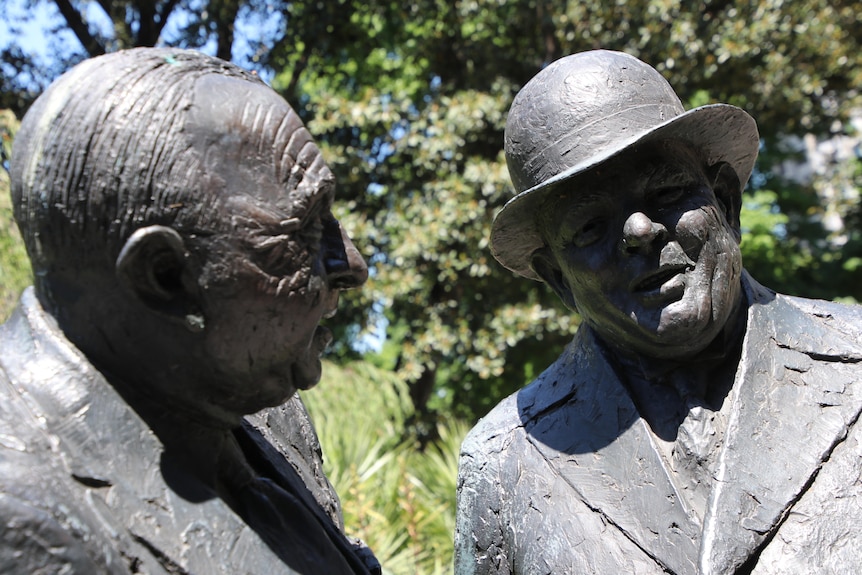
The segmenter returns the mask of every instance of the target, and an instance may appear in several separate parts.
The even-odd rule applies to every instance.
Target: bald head
[[[240,155],[251,170],[255,164],[273,165],[273,154],[277,154],[281,182],[291,181],[298,197],[305,193],[304,176],[318,180],[333,178],[296,113],[255,75],[223,61],[192,51],[164,49],[137,49],[108,55],[83,62],[54,83],[37,101],[25,117],[14,145],[11,174],[14,208],[37,278],[37,291],[50,290],[50,277],[61,278],[82,269],[110,272],[125,242],[138,229],[152,225],[170,226],[182,235],[207,233],[228,225],[221,192],[227,188],[226,175],[215,168]]]

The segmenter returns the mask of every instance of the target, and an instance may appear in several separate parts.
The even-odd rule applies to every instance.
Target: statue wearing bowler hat
[[[741,195],[757,158],[759,139],[755,121],[741,109],[720,103],[685,111],[673,90],[657,71],[630,55],[601,50],[571,55],[546,67],[521,90],[510,109],[505,138],[507,160],[516,195],[495,218],[491,234],[492,251],[500,263],[520,276],[546,283],[583,322],[560,358],[526,388],[504,400],[471,431],[461,450],[456,541],[456,574],[674,573],[682,574],[852,573],[862,564],[862,425],[857,424],[862,406],[862,308],[780,295],[758,284],[743,268],[739,248]]]

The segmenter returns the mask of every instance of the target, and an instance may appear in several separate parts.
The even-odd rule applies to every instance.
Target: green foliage
[[[343,366],[326,363],[323,379],[318,387],[302,395],[312,417],[322,445],[326,473],[341,497],[348,534],[361,538],[371,547],[384,567],[384,573],[429,575],[449,573],[451,569],[454,526],[457,462],[460,444],[468,428],[467,424],[451,420],[439,423],[439,438],[421,450],[414,438],[405,437],[403,431],[406,420],[412,414],[412,406],[405,383],[388,371],[377,368],[367,362],[352,362]]]
[[[374,361],[391,368],[408,381],[420,431],[434,436],[434,414],[453,412],[472,420],[537,374],[556,357],[579,323],[543,286],[516,277],[499,266],[489,253],[487,239],[491,218],[512,194],[501,148],[506,114],[515,92],[545,64],[565,54],[599,47],[626,51],[658,67],[690,107],[719,101],[740,105],[757,119],[765,149],[746,199],[744,222],[750,233],[742,247],[753,275],[779,291],[822,297],[862,298],[862,238],[858,203],[851,194],[825,206],[823,174],[806,186],[779,181],[772,169],[793,154],[781,148],[788,135],[826,137],[843,131],[849,110],[862,106],[862,26],[856,2],[845,0],[775,0],[684,3],[677,0],[586,1],[512,0],[386,0],[309,2],[210,0],[170,42],[196,47],[252,14],[271,14],[269,33],[248,39],[256,53],[249,61],[274,75],[273,85],[297,108],[335,170],[339,183],[338,213],[369,261],[373,272],[366,288],[346,295],[337,330],[340,359],[356,358],[353,342],[388,324],[386,347]],[[104,3],[128,9],[111,11],[118,44],[153,17],[138,0]],[[846,226],[837,232],[822,223],[837,212]],[[843,174],[843,184],[858,189],[859,177]],[[23,59],[16,60],[19,69],[40,70]],[[173,4],[155,2],[156,12]]]
[[[0,167],[0,322],[4,321],[12,311],[23,288],[33,282],[28,257],[21,237],[13,217],[10,193],[10,184],[9,175],[5,167],[11,153],[12,142],[20,124],[10,110],[0,110],[0,137],[2,144],[0,151],[0,158],[3,162],[3,167]]]
[[[509,349],[544,336],[546,341],[533,361],[548,364],[569,337],[576,322],[553,302],[553,296],[536,284],[521,281],[495,263],[488,250],[487,231],[494,212],[512,195],[501,147],[506,112],[517,87],[512,80],[489,70],[485,63],[464,65],[463,58],[492,57],[495,42],[512,49],[523,35],[498,33],[519,24],[518,12],[530,9],[515,2],[493,11],[444,2],[368,2],[360,7],[345,4],[326,25],[318,17],[312,25],[328,29],[327,41],[339,43],[338,55],[318,51],[315,44],[303,42],[305,60],[290,51],[275,63],[283,63],[284,71],[275,78],[275,87],[299,94],[315,94],[308,102],[300,95],[293,97],[338,175],[341,207],[337,214],[360,244],[374,270],[364,291],[346,296],[351,308],[340,313],[354,324],[375,326],[378,317],[365,315],[375,304],[381,308],[399,351],[394,367],[411,383],[411,396],[420,409],[452,410],[471,418],[528,381],[523,365],[510,361]]]
[[[231,60],[234,56],[240,63],[253,64],[259,62],[279,33],[284,23],[281,13],[287,4],[278,0],[109,0],[95,2],[88,0],[0,0],[0,10],[11,33],[9,38],[0,39],[0,108],[10,108],[21,117],[40,92],[65,70],[84,59],[123,49],[160,45],[188,48],[206,48],[220,58]],[[31,49],[32,39],[23,36],[41,28],[44,35],[39,51]],[[241,26],[245,32],[242,43],[235,43],[236,30]]]
[[[798,153],[766,148],[761,154],[758,163],[760,171],[754,178],[763,182],[744,197],[743,216],[743,241],[742,246],[745,265],[761,282],[781,292],[808,297],[849,301],[862,301],[862,270],[853,264],[862,254],[862,206],[859,202],[859,194],[862,189],[862,164],[858,157],[827,167],[809,183],[803,184],[782,179],[775,168],[782,162],[798,160]],[[827,228],[827,220],[836,218],[843,224],[837,227]],[[746,222],[746,217],[751,217],[758,211],[760,216]]]
[[[754,115],[765,137],[771,139],[778,134],[812,130],[818,132],[828,128],[832,119],[859,104],[860,62],[862,55],[858,49],[862,25],[858,18],[858,6],[855,2],[820,0],[765,0],[757,2],[735,1],[688,3],[671,0],[641,0],[630,2],[567,2],[567,9],[555,15],[556,28],[562,32],[560,44],[564,54],[588,46],[621,49],[650,62],[666,75],[683,100],[687,101],[700,90],[706,90],[712,100],[739,105]]]
[[[809,269],[817,263],[813,255],[798,238],[788,237],[787,228],[789,220],[788,216],[780,211],[777,194],[772,190],[759,189],[744,197],[741,219],[743,235],[741,245],[745,265],[755,278],[769,286],[783,286],[782,290],[786,292],[799,293],[804,287],[804,280],[796,272],[801,269]]]
[[[493,215],[513,193],[501,151],[506,112],[517,89],[548,62],[566,53],[600,47],[627,51],[657,66],[691,107],[723,100],[743,107],[755,116],[771,151],[784,135],[812,131],[827,135],[833,124],[860,102],[862,52],[858,46],[860,26],[853,3],[822,0],[702,3],[693,8],[670,0],[639,0],[631,2],[461,1],[457,2],[372,0],[364,3],[334,2],[324,9],[293,5],[287,39],[269,60],[278,72],[273,85],[297,106],[339,177],[340,217],[355,236],[372,266],[372,277],[364,290],[348,296],[348,309],[340,313],[354,325],[375,329],[383,315],[390,326],[388,355],[398,352],[391,364],[411,384],[411,397],[422,412],[453,412],[473,420],[501,398],[530,380],[556,357],[578,324],[544,287],[516,277],[499,267],[488,252],[487,237]],[[763,177],[747,204],[747,223],[753,234],[743,247],[750,268],[774,288],[799,293],[819,285],[827,298],[834,278],[820,275],[853,269],[853,259],[843,268],[826,265],[826,233],[815,217],[800,214],[800,199],[819,200],[812,189],[785,190],[786,183]]]
[[[448,572],[457,446],[466,428],[452,417],[473,420],[538,374],[558,355],[579,322],[544,286],[514,276],[496,264],[488,249],[488,232],[493,215],[513,193],[501,149],[507,110],[517,90],[547,63],[567,53],[600,47],[626,51],[658,67],[689,107],[724,101],[741,106],[756,118],[765,146],[745,199],[742,217],[744,262],[755,277],[779,291],[818,297],[862,299],[862,212],[857,201],[862,175],[858,160],[804,185],[780,180],[773,169],[795,154],[779,145],[789,135],[813,134],[822,139],[842,132],[849,111],[862,105],[862,25],[856,1],[842,0],[778,0],[683,3],[678,0],[585,1],[513,0],[388,0],[305,2],[199,2],[215,9],[195,15],[170,43],[198,47],[250,14],[272,14],[271,35],[247,38],[255,54],[248,60],[274,76],[273,84],[303,116],[339,179],[337,213],[372,266],[367,287],[347,293],[337,319],[339,361],[344,362],[357,354],[352,343],[387,325],[383,349],[365,354],[368,361],[326,366],[323,384],[304,396],[314,416],[327,458],[328,472],[343,498],[347,525],[356,528],[393,573]],[[83,52],[59,49],[58,67],[48,69],[14,46],[1,54],[0,105],[22,112],[38,90]],[[0,271],[4,290],[17,291],[27,273],[11,262],[26,262],[8,215],[8,193],[0,194]],[[117,46],[149,19],[134,7],[169,3],[105,2],[126,9],[113,11]],[[822,191],[838,181],[849,193],[827,208]],[[841,231],[828,230],[823,223],[828,211],[837,211],[846,225]],[[421,431],[424,452],[406,429]]]

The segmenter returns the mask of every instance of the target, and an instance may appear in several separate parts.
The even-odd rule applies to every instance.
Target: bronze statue
[[[318,321],[335,313],[340,290],[361,286],[368,274],[364,261],[332,213],[335,179],[299,118],[287,103],[253,74],[217,59],[184,50],[138,49],[87,60],[55,82],[28,111],[14,144],[11,172],[15,215],[33,265],[36,285],[26,291],[17,310],[0,331],[0,462],[0,571],[7,573],[243,573],[362,574],[380,572],[375,558],[363,545],[344,536],[339,500],[323,474],[317,437],[295,391],[312,387],[320,379],[320,357],[332,336]]]
[[[852,573],[862,564],[862,423],[862,308],[779,295],[758,284],[743,270],[739,246],[741,193],[752,171],[760,143],[754,119],[738,108],[718,104],[685,111],[673,90],[657,71],[630,55],[600,50],[571,55],[546,67],[521,90],[510,109],[505,140],[508,166],[517,194],[494,219],[491,236],[493,254],[506,267],[524,277],[545,282],[583,322],[562,356],[531,384],[502,402],[472,430],[462,447],[456,541],[456,574],[674,573],[678,574]]]

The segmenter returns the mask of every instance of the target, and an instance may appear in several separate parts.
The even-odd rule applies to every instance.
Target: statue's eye
[[[594,217],[581,224],[577,229],[572,239],[572,243],[578,247],[586,247],[598,241],[604,237],[607,230],[607,220],[603,217]]]
[[[334,220],[331,210],[331,201],[326,198],[323,198],[311,206],[307,214],[302,221],[302,225],[299,231],[299,236],[305,247],[313,254],[317,254],[320,250],[324,234],[330,220]]]
[[[656,208],[663,209],[676,205],[686,198],[690,191],[684,187],[670,187],[657,190],[650,194],[649,199],[649,203]]]
[[[296,252],[295,248],[289,241],[287,237],[283,236],[271,236],[254,244],[252,258],[254,263],[262,270],[271,275],[278,276],[282,276],[289,275],[293,272],[296,265]]]
[[[317,252],[320,247],[324,229],[324,225],[323,220],[320,214],[317,214],[305,221],[303,226],[300,231],[300,235],[303,241],[310,251]]]
[[[282,223],[290,223],[284,233],[272,235],[265,233],[254,234],[253,240],[249,242],[253,261],[260,269],[273,276],[282,277],[291,275],[310,262],[320,252],[324,228],[324,224],[319,213],[307,217],[302,220],[286,220]]]

